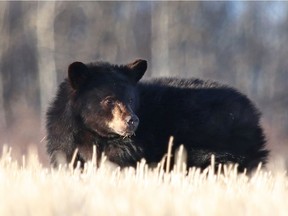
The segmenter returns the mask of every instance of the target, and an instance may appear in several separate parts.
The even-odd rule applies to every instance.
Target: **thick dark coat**
[[[56,97],[47,113],[47,149],[53,164],[66,163],[70,161],[74,151],[78,147],[77,159],[83,163],[92,158],[92,146],[97,145],[97,155],[99,160],[102,151],[106,154],[108,159],[122,167],[135,166],[137,161],[144,157],[149,164],[159,162],[167,152],[169,137],[174,136],[173,152],[183,143],[188,153],[188,166],[206,167],[210,164],[211,154],[215,155],[216,163],[238,163],[240,170],[246,169],[251,170],[257,166],[259,162],[265,163],[269,154],[265,147],[265,137],[259,121],[260,114],[251,101],[244,95],[232,88],[218,83],[196,79],[158,78],[136,84],[146,71],[147,63],[143,60],[138,60],[130,64],[121,66],[99,63],[86,65],[78,62],[71,64],[68,70],[68,79],[61,84]]]
[[[139,84],[138,88],[140,93],[140,105],[137,113],[141,123],[136,133],[136,140],[140,140],[143,143],[145,151],[145,157],[148,162],[158,162],[167,151],[167,144],[170,136],[173,135],[174,139],[173,151],[183,143],[188,153],[188,167],[195,166],[203,168],[207,167],[211,161],[211,154],[215,155],[216,163],[238,163],[241,171],[244,168],[253,169],[261,162],[265,164],[269,152],[265,148],[265,137],[259,121],[260,113],[246,96],[232,88],[215,82],[192,79],[160,78]]]

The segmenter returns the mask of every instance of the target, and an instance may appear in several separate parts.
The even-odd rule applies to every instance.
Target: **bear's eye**
[[[104,101],[105,105],[109,106],[113,106],[115,102],[112,98],[106,98]]]

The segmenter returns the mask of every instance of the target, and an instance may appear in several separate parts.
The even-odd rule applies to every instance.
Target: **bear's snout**
[[[137,129],[139,123],[139,119],[135,114],[131,114],[133,115],[130,115],[125,118],[127,125],[129,131],[134,132],[135,132],[136,128]]]
[[[116,106],[113,107],[112,112],[111,111],[112,117],[110,121],[109,119],[108,126],[113,132],[122,136],[129,136],[133,135],[137,128],[139,124],[139,119],[134,113],[132,109],[128,106],[121,103],[116,103]]]

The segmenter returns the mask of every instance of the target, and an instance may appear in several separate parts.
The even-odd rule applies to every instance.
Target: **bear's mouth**
[[[135,136],[135,133],[133,132],[128,132],[130,133],[127,132],[121,135],[123,138],[123,139],[133,137],[131,136]]]
[[[131,136],[135,136],[135,131],[116,131],[114,132],[123,138],[123,139],[133,137]]]
[[[138,127],[139,121],[138,117],[134,114],[128,115],[129,116],[125,115],[121,114],[122,115],[117,114],[119,115],[113,115],[113,118],[109,121],[107,121],[107,126],[111,132],[120,136],[124,138],[133,136],[135,132]]]

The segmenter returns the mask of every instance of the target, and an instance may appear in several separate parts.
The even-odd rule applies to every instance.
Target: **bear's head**
[[[103,137],[124,136],[124,137],[133,135],[139,124],[139,120],[135,112],[137,108],[138,100],[136,85],[144,74],[147,68],[147,62],[140,59],[126,65],[113,65],[101,62],[89,64],[84,64],[80,62],[75,62],[70,65],[68,69],[68,83],[71,87],[72,91],[70,101],[74,115],[78,117],[78,120],[82,122],[84,127],[93,132],[94,132]]]

